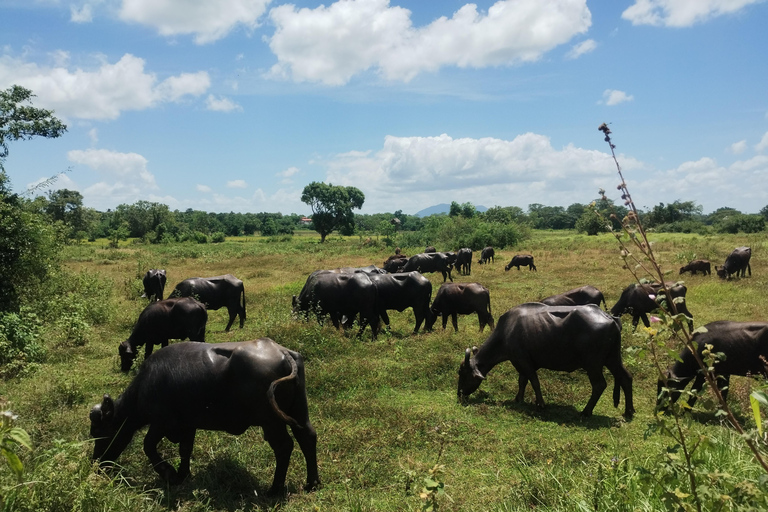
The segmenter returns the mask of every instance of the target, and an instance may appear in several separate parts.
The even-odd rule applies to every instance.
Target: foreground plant
[[[24,467],[17,453],[21,447],[31,450],[32,448],[30,437],[24,429],[14,426],[15,420],[18,418],[10,410],[0,411],[0,451],[6,460],[7,465],[20,481],[24,471]]]
[[[654,471],[646,471],[645,478],[663,487],[665,492],[662,498],[671,508],[702,511],[706,509],[705,505],[716,503],[720,506],[733,497],[712,492],[712,486],[706,485],[706,478],[712,478],[713,474],[705,473],[694,461],[694,455],[697,450],[707,445],[708,440],[703,436],[691,439],[688,420],[684,415],[690,408],[685,400],[670,404],[668,375],[661,363],[661,351],[678,360],[678,350],[669,349],[659,336],[662,332],[669,335],[676,345],[685,347],[692,354],[705,378],[707,386],[718,408],[716,415],[724,418],[738,433],[750,449],[756,461],[768,476],[768,465],[755,437],[746,431],[735,417],[719,389],[714,371],[714,364],[718,356],[706,347],[702,352],[704,359],[700,355],[692,334],[705,328],[692,331],[688,328],[688,318],[678,311],[677,300],[672,298],[668,287],[664,285],[664,274],[656,258],[616,156],[610,128],[604,122],[598,129],[603,133],[608,144],[621,181],[617,187],[628,213],[623,219],[618,219],[614,213],[610,217],[621,224],[621,231],[614,231],[608,222],[608,229],[613,233],[620,245],[624,266],[638,282],[647,278],[663,284],[659,293],[665,296],[658,301],[661,313],[657,317],[657,326],[646,329],[649,350],[663,386],[660,396],[661,401],[659,410],[667,411],[670,415],[656,414],[657,422],[649,429],[659,431],[675,441],[662,456]],[[683,474],[688,481],[688,493],[679,488],[678,474]],[[600,189],[601,199],[606,200],[605,190]],[[759,411],[756,415],[756,423],[761,426]],[[765,395],[757,393],[760,398]]]

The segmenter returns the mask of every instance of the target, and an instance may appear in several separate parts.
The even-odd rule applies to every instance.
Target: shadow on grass
[[[619,426],[627,421],[617,409],[617,416],[606,416],[594,414],[588,417],[581,416],[581,411],[573,406],[548,403],[543,409],[530,402],[519,403],[513,400],[494,400],[486,393],[482,391],[466,400],[465,405],[469,406],[476,405],[482,405],[490,407],[502,407],[510,411],[523,414],[534,419],[560,425],[579,426],[592,430],[615,427]]]

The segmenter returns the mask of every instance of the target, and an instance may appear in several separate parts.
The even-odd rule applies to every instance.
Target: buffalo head
[[[460,401],[472,394],[480,385],[485,378],[475,365],[471,355],[476,354],[478,350],[477,346],[472,348],[465,349],[465,357],[459,368],[459,374],[457,398]]]
[[[128,372],[131,368],[136,356],[135,351],[128,340],[122,341],[119,346],[119,354],[121,361],[121,371]]]
[[[114,402],[108,394],[104,394],[102,403],[94,406],[89,413],[91,425],[90,430],[90,436],[95,439],[92,460],[100,460],[103,458],[109,460],[109,457],[105,457],[116,434],[116,429],[113,424],[114,414]]]

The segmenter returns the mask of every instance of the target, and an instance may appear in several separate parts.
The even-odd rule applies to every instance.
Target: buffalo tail
[[[268,389],[267,394],[269,402],[275,414],[279,417],[286,423],[293,427],[302,428],[302,426],[293,418],[284,413],[280,408],[275,399],[275,390],[278,384],[285,381],[297,379],[298,371],[298,365],[290,353],[287,350],[282,352],[291,365],[291,373],[288,375],[273,381]]]

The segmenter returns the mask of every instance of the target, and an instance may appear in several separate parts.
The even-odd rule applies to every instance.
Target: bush
[[[208,236],[202,232],[196,231],[193,234],[193,240],[199,244],[204,244],[208,243]]]
[[[44,362],[46,357],[46,350],[39,341],[40,321],[34,313],[23,311],[19,313],[0,313],[0,377],[5,378],[15,377],[31,371],[40,363]]]
[[[224,233],[222,232],[216,232],[211,235],[211,243],[220,243],[224,242],[226,238]]]

